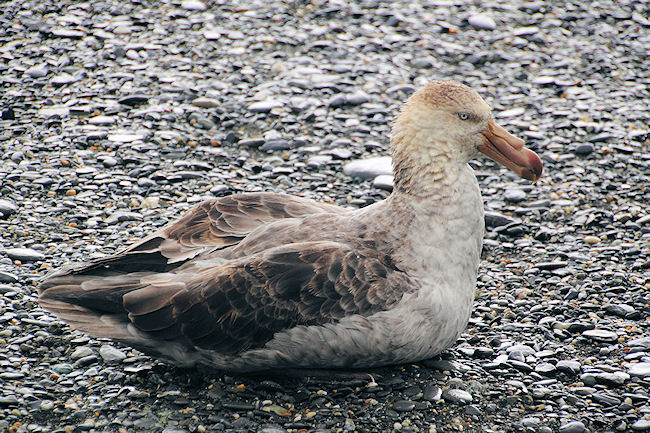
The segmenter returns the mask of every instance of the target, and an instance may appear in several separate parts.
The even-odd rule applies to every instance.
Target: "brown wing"
[[[123,296],[123,312],[134,326],[157,340],[182,341],[185,345],[216,351],[223,354],[232,354],[264,346],[277,332],[299,325],[312,325],[332,322],[349,315],[358,314],[366,316],[387,309],[416,287],[407,276],[396,268],[388,256],[380,256],[373,250],[354,250],[349,246],[333,242],[307,242],[278,247],[250,257],[213,268],[208,267],[191,275],[182,272],[145,276],[130,286],[134,289],[125,293],[125,285],[117,284],[114,276],[109,285]],[[87,289],[79,296],[60,292],[55,284],[41,294],[41,304],[54,306],[54,314],[60,303],[81,303],[80,307],[97,309],[98,303],[89,298],[97,296],[105,300],[109,295],[93,289],[92,296]],[[104,329],[95,331],[91,323],[79,326],[91,334],[107,336]],[[137,342],[125,341],[137,347]],[[102,285],[100,277],[96,285]]]
[[[250,233],[260,226],[279,219],[290,218],[319,213],[341,214],[349,211],[340,207],[316,202],[312,200],[283,194],[271,193],[249,193],[228,196],[202,202],[187,212],[184,216],[137,242],[126,249],[112,256],[79,266],[67,269],[54,276],[59,276],[66,273],[83,271],[95,275],[110,275],[115,272],[124,273],[145,271],[156,272],[166,272],[177,267],[185,261],[205,252],[213,251],[237,244]]]

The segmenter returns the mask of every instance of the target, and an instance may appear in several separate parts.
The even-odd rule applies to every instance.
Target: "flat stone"
[[[416,404],[417,403],[407,400],[400,400],[393,403],[393,409],[399,412],[407,412],[411,411],[415,408]]]
[[[596,374],[595,377],[596,382],[602,384],[615,387],[624,385],[626,381],[630,380],[630,375],[623,372],[618,371],[616,372],[604,372]]]
[[[491,211],[485,211],[484,215],[485,219],[485,223],[486,227],[490,228],[494,228],[504,226],[513,223],[518,222],[519,220],[503,214],[497,212]]]
[[[586,155],[591,154],[594,150],[594,145],[590,143],[580,143],[575,147],[574,152],[575,154],[580,155]]]
[[[116,348],[110,345],[105,344],[100,347],[99,353],[103,360],[107,363],[118,363],[124,360],[127,356],[123,351]]]
[[[509,189],[506,189],[504,193],[504,199],[509,202],[516,203],[522,202],[526,199],[526,195],[525,191],[522,190],[517,188],[513,188]]]
[[[0,283],[15,283],[19,281],[18,276],[8,272],[0,271]]]
[[[556,368],[557,370],[569,375],[577,375],[581,370],[581,366],[580,362],[571,360],[561,360],[556,363]]]
[[[459,389],[448,389],[442,392],[442,398],[447,401],[452,403],[461,404],[467,404],[473,401],[473,399],[470,393],[466,391]]]
[[[115,117],[102,115],[98,115],[93,117],[89,119],[88,120],[89,123],[95,125],[102,125],[106,126],[115,124],[117,120]]]
[[[194,11],[202,11],[206,10],[207,6],[202,1],[196,0],[185,0],[181,3],[181,7],[184,9]]]
[[[250,138],[246,138],[239,140],[237,144],[240,146],[255,148],[257,148],[261,146],[265,143],[266,140],[262,137],[248,137]]]
[[[634,339],[628,341],[626,345],[630,347],[638,347],[646,349],[650,349],[650,336],[645,336],[647,337],[642,337]]]
[[[3,219],[16,212],[18,208],[14,203],[8,200],[2,199],[0,199],[0,218]]]
[[[144,139],[145,135],[136,133],[117,133],[108,135],[108,140],[117,143],[131,143],[140,140]]]
[[[255,113],[269,113],[272,109],[280,107],[283,105],[280,101],[269,99],[262,101],[253,103],[249,105],[248,110]]]
[[[650,419],[642,418],[633,423],[631,427],[633,431],[650,431]]]
[[[45,77],[49,73],[49,69],[44,65],[36,65],[29,68],[25,71],[25,75],[26,75],[32,78],[40,78]]]
[[[363,179],[373,179],[380,175],[392,175],[392,161],[391,157],[375,157],[349,162],[344,166],[343,171],[346,175]]]
[[[372,183],[373,187],[387,191],[393,191],[393,186],[394,179],[393,175],[380,175],[375,177]]]
[[[45,259],[45,255],[35,250],[28,248],[9,248],[4,250],[5,254],[14,260],[18,260],[26,262],[39,261]]]
[[[582,433],[584,432],[586,428],[584,424],[580,421],[572,421],[560,426],[559,431],[561,433]]]
[[[617,341],[618,335],[613,332],[601,329],[593,329],[587,330],[582,332],[582,335],[591,339],[595,341],[602,342],[613,342]]]
[[[121,104],[129,106],[135,106],[147,103],[149,99],[149,96],[140,93],[136,93],[121,98],[117,101]]]
[[[202,108],[212,108],[217,107],[223,105],[221,102],[213,98],[204,97],[200,97],[198,98],[197,98],[192,101],[192,105]]]
[[[650,377],[650,362],[638,362],[640,363],[633,364],[629,366],[628,373],[630,376],[637,377],[644,377],[642,378]]]

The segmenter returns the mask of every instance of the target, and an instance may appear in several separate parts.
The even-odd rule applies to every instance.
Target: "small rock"
[[[585,430],[585,424],[580,421],[572,421],[560,426],[559,431],[561,433],[583,433]]]
[[[215,99],[206,97],[200,97],[198,98],[197,98],[192,101],[192,105],[202,108],[212,108],[217,107],[223,105],[221,102]]]
[[[90,348],[86,346],[82,346],[75,349],[75,351],[69,357],[73,360],[77,360],[87,356],[94,355],[94,351]]]
[[[181,7],[186,10],[197,11],[202,11],[206,10],[206,6],[202,1],[196,0],[185,0],[181,3]]]
[[[518,220],[503,214],[496,212],[489,211],[485,211],[485,223],[486,227],[490,228],[494,228],[504,226],[513,223],[518,222]]]
[[[633,423],[631,427],[633,431],[650,431],[650,419],[648,419],[642,418]]]
[[[281,102],[274,100],[269,99],[262,101],[253,103],[249,105],[248,110],[255,113],[269,113],[272,109],[280,107],[283,105]]]
[[[628,372],[629,375],[635,377],[641,377],[645,378],[650,377],[650,362],[640,362],[635,364],[630,365]]]
[[[504,194],[504,199],[509,202],[516,203],[522,202],[526,199],[526,195],[525,191],[522,190],[517,188],[513,188],[511,189],[506,189],[505,193]]]
[[[47,76],[48,72],[49,72],[48,68],[44,65],[36,65],[31,67],[25,71],[25,75],[27,75],[32,78],[41,78]]]
[[[373,179],[380,175],[392,175],[392,161],[390,157],[374,157],[350,162],[344,166],[343,171],[346,175],[363,179]]]
[[[594,145],[590,143],[580,143],[582,144],[578,144],[574,150],[574,153],[578,155],[586,155],[591,154],[594,150]]]
[[[107,363],[118,363],[124,360],[128,356],[124,352],[110,345],[105,344],[100,347],[99,353],[103,360]]]
[[[632,347],[637,347],[642,348],[648,350],[650,349],[650,336],[646,336],[648,337],[642,337],[630,340],[627,342],[627,346]]]
[[[410,411],[414,409],[416,404],[414,402],[406,400],[400,400],[393,403],[393,409],[399,412],[406,412]]]
[[[353,93],[346,96],[345,98],[347,103],[351,105],[360,105],[369,101],[370,101],[370,99],[369,95],[362,91],[358,91]]]
[[[470,393],[466,391],[459,389],[448,389],[442,392],[442,398],[447,401],[452,403],[459,404],[465,404],[469,403],[473,401],[473,399]]]
[[[394,177],[391,175],[380,175],[374,178],[372,185],[375,188],[381,189],[387,191],[393,191],[393,185]]]
[[[494,30],[496,27],[496,23],[493,18],[486,14],[476,14],[468,17],[468,23],[477,29]]]
[[[4,219],[10,215],[16,212],[18,208],[17,207],[14,203],[8,200],[2,199],[0,199],[0,219]]]
[[[149,99],[149,97],[143,94],[136,93],[136,94],[129,95],[118,100],[120,101],[117,101],[121,104],[129,106],[135,106],[147,103]]]
[[[616,333],[609,331],[601,329],[593,329],[582,332],[582,335],[591,339],[595,341],[602,342],[616,342],[618,337]]]
[[[571,360],[559,360],[555,366],[557,370],[562,372],[568,375],[577,375],[581,370],[581,366],[580,362]]]
[[[39,261],[45,259],[45,255],[39,252],[29,248],[9,248],[4,250],[5,254],[14,260],[25,261],[23,262]]]

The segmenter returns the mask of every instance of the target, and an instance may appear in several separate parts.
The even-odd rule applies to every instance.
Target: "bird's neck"
[[[451,160],[451,143],[438,141],[434,142],[427,130],[398,122],[394,127],[391,139],[391,146],[394,180],[394,191],[399,194],[412,196],[418,199],[448,200],[454,189],[453,186],[464,171],[466,164]]]

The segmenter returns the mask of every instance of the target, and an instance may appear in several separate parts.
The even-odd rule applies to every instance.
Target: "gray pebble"
[[[476,14],[468,17],[468,23],[472,26],[478,29],[493,30],[496,28],[496,23],[493,18],[486,14]]]
[[[123,351],[116,348],[110,345],[105,344],[100,347],[99,353],[103,360],[107,363],[118,363],[124,360],[127,356]]]
[[[638,362],[640,363],[631,364],[628,369],[628,374],[633,377],[639,377],[646,378],[650,377],[650,362]]]
[[[469,403],[473,401],[472,395],[468,392],[460,389],[455,389],[451,388],[453,389],[448,389],[442,392],[442,398],[446,401],[457,404],[465,404]]]
[[[406,412],[410,411],[414,409],[416,404],[414,402],[406,400],[400,400],[393,403],[393,409],[399,412]]]
[[[586,428],[584,424],[580,421],[572,421],[567,423],[560,426],[559,431],[561,433],[582,433],[584,432]]]
[[[18,208],[17,207],[14,203],[8,200],[2,199],[0,199],[0,219],[4,219],[10,215],[16,212]]]
[[[39,252],[29,248],[9,248],[4,250],[4,253],[9,257],[14,260],[25,261],[23,262],[40,261],[45,259],[45,255]]]
[[[633,431],[650,431],[650,419],[645,418],[641,418],[633,423],[631,427]]]
[[[575,154],[580,155],[586,155],[591,154],[594,150],[594,145],[590,143],[581,143],[576,146],[574,150]]]
[[[369,158],[350,162],[344,166],[343,171],[346,175],[363,179],[373,179],[380,175],[392,175],[391,157],[376,157],[374,158]]]
[[[509,188],[511,189],[507,189],[504,193],[504,199],[509,202],[516,203],[523,202],[526,198],[526,194],[523,190],[516,188]]]
[[[582,332],[582,335],[591,339],[595,341],[602,342],[616,342],[618,337],[616,333],[602,329],[593,329]]]

